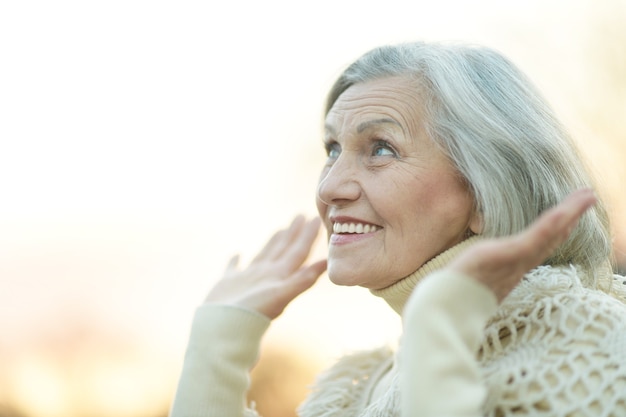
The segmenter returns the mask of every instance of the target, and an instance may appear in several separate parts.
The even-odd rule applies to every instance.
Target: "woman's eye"
[[[330,158],[336,159],[340,155],[341,151],[341,149],[338,143],[334,142],[330,143],[326,143],[325,145],[327,156]]]
[[[388,142],[384,141],[377,141],[375,144],[373,152],[373,156],[393,156],[395,157],[397,155],[395,151],[390,145]]]

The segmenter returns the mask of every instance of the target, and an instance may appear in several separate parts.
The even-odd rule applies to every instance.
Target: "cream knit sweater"
[[[436,257],[413,274],[390,287],[373,293],[384,298],[395,311],[402,313],[404,330],[399,351],[395,353],[385,348],[347,356],[320,376],[312,392],[298,411],[302,417],[412,417],[595,416],[626,416],[626,292],[623,277],[615,277],[611,297],[604,292],[584,287],[574,267],[540,267],[530,272],[499,307],[491,291],[473,279],[441,269],[473,240],[468,240]],[[256,412],[245,407],[245,396],[248,385],[248,371],[257,358],[261,337],[269,325],[268,319],[255,313],[228,306],[204,305],[197,310],[178,388],[170,417],[240,417],[257,416]]]

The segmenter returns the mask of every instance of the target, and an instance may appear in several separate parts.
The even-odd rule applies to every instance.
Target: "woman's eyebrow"
[[[325,131],[331,133],[329,134],[335,135],[336,133],[335,129],[330,124],[326,123],[324,126]]]
[[[403,127],[396,120],[389,118],[379,118],[381,119],[376,119],[360,123],[357,127],[357,133],[361,133],[365,130],[373,126],[373,125],[384,124],[393,124],[401,128]]]
[[[361,133],[367,129],[375,125],[386,124],[392,124],[402,128],[401,124],[395,120],[391,118],[379,118],[381,119],[376,119],[363,122],[358,125],[356,129],[357,133]],[[333,135],[336,134],[336,131],[332,125],[326,123],[324,126],[326,132],[328,132]]]

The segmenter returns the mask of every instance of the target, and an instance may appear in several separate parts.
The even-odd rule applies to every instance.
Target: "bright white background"
[[[363,52],[380,44],[411,40],[458,40],[481,43],[502,50],[535,80],[574,133],[608,195],[618,228],[623,230],[624,188],[626,86],[611,81],[626,67],[623,24],[626,8],[623,0],[441,1],[266,1],[212,2],[190,1],[25,1],[0,4],[0,403],[17,404],[34,416],[89,415],[148,415],[167,405],[179,368],[193,310],[232,254],[239,252],[248,260],[274,230],[287,224],[296,213],[315,215],[314,190],[324,155],[319,137],[325,93],[342,68]],[[269,331],[267,343],[290,344],[324,363],[347,350],[373,346],[395,338],[400,324],[382,303],[361,289],[334,288],[324,279],[310,292],[294,303]],[[316,256],[324,256],[321,242]]]

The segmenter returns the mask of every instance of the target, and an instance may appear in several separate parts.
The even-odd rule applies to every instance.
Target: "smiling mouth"
[[[336,234],[362,234],[375,232],[378,228],[377,226],[368,224],[356,223],[333,223],[333,232]]]

